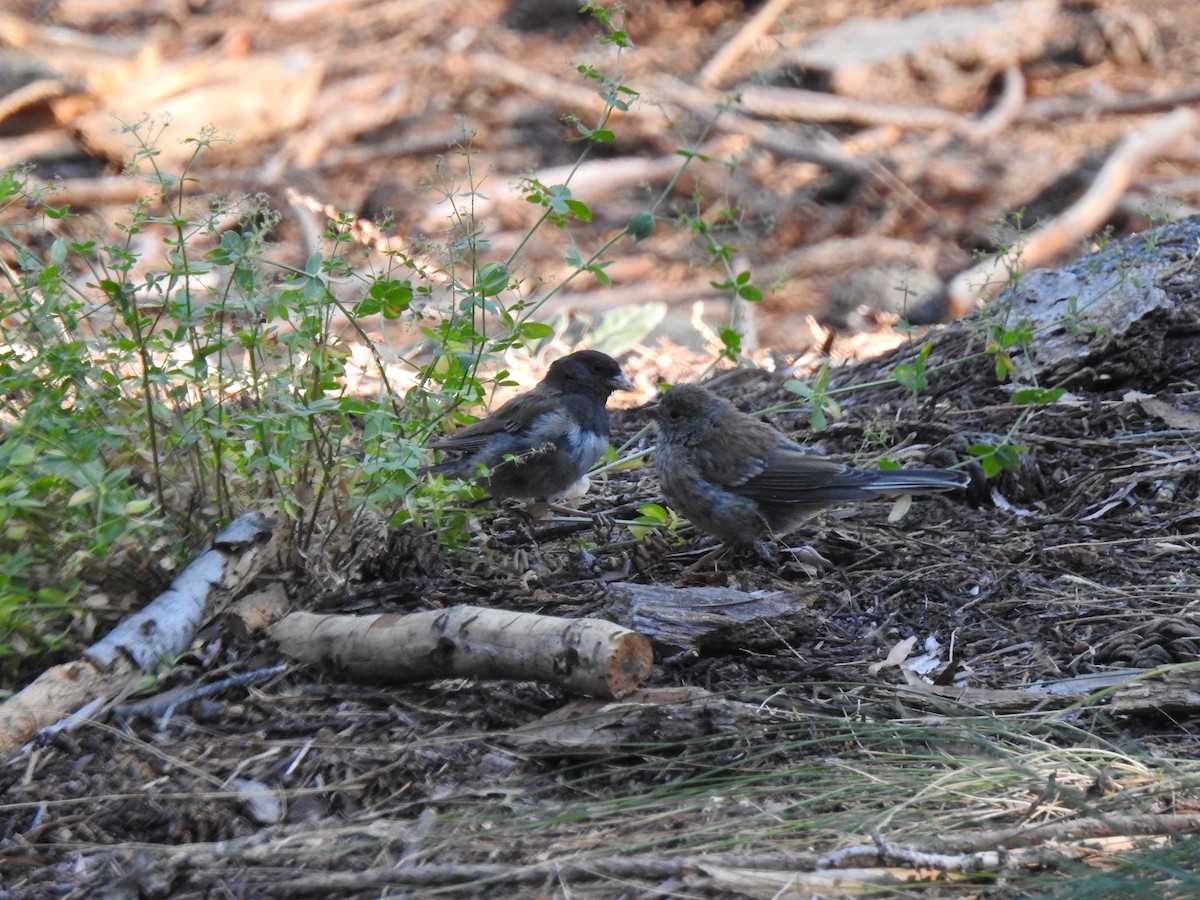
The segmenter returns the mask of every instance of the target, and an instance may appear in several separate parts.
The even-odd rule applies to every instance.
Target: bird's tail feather
[[[417,477],[421,478],[430,475],[443,475],[449,478],[460,478],[465,479],[477,474],[477,467],[470,465],[463,460],[450,460],[423,466],[417,469]]]
[[[895,470],[881,470],[875,473],[878,477],[866,488],[872,492],[884,494],[898,494],[947,491],[966,487],[969,481],[967,474],[959,471],[927,469],[899,469]]]

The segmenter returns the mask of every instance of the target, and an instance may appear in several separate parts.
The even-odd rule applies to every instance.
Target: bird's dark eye
[[[671,419],[677,420],[682,417],[682,412],[679,410],[672,410],[669,414]]]

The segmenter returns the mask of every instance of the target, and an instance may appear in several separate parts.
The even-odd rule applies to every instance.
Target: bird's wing
[[[820,504],[857,499],[866,495],[866,490],[876,476],[869,471],[860,471],[789,442],[780,442],[766,455],[757,471],[739,483],[728,487],[733,492],[758,502],[794,504]]]
[[[430,448],[454,452],[473,453],[483,447],[498,434],[524,435],[540,417],[554,409],[558,398],[557,392],[535,388],[535,389],[511,399],[488,416],[428,445]]]
[[[767,455],[779,440],[779,433],[766,424],[747,416],[738,418],[737,427],[715,427],[705,432],[703,436],[691,449],[690,457],[700,478],[721,487],[732,488],[743,484],[761,473],[765,467]]]

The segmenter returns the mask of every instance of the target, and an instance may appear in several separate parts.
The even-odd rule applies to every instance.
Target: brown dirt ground
[[[621,846],[641,829],[687,832],[681,821],[558,823],[531,835],[448,841],[445,823],[487,807],[499,821],[579,799],[647,795],[673,780],[733,770],[762,776],[803,763],[784,748],[748,762],[763,734],[739,721],[724,731],[717,711],[706,726],[647,720],[637,766],[615,752],[534,755],[506,739],[569,700],[537,684],[451,682],[386,688],[349,684],[328,673],[292,666],[286,672],[188,704],[165,727],[137,715],[51,737],[7,769],[0,806],[0,861],[5,889],[40,897],[86,896],[100,884],[113,896],[270,896],[308,891],[374,897],[381,886],[326,880],[407,857],[442,866],[530,862],[600,844]],[[1182,353],[1180,366],[1077,392],[1078,402],[1041,408],[1014,435],[1027,448],[1020,469],[985,482],[979,472],[965,495],[918,500],[899,523],[888,523],[886,502],[830,511],[799,534],[833,564],[815,575],[779,554],[770,563],[749,552],[714,578],[718,584],[789,591],[816,619],[749,644],[713,644],[692,655],[661,651],[649,685],[703,687],[839,723],[907,717],[897,669],[867,670],[906,637],[952,643],[959,680],[978,688],[1015,688],[1118,668],[1194,661],[1199,651],[1200,478],[1194,466],[1173,480],[1153,471],[1196,451],[1196,432],[1172,430],[1128,392],[1153,394],[1194,415],[1200,411],[1194,360]],[[496,177],[571,160],[554,100],[523,94],[503,79],[482,83],[461,43],[558,76],[591,45],[592,33],[563,17],[551,31],[521,31],[504,23],[502,2],[447,3],[341,6],[336,29],[321,16],[265,24],[266,2],[163,5],[140,14],[83,2],[61,5],[71,27],[124,35],[158,27],[179,52],[244,41],[258,50],[305,47],[327,58],[331,83],[397,67],[429,101],[395,124],[333,141],[321,160],[287,178],[340,209],[400,208],[401,228],[420,229],[428,197],[410,193],[429,171],[429,152],[389,158],[350,152],[419,129],[445,135],[460,115],[481,124],[476,146]],[[925,245],[943,277],[964,266],[1000,217],[1040,203],[1052,214],[1078,193],[1066,175],[1088,171],[1137,116],[1102,116],[1021,125],[989,145],[930,154],[901,191],[868,184],[830,200],[829,187],[783,165],[744,168],[738,194],[761,203],[741,236],[759,262],[831,236],[886,235]],[[604,614],[613,579],[675,584],[685,563],[656,545],[636,546],[625,533],[569,535],[538,525],[530,539],[511,515],[481,515],[486,551],[455,556],[419,532],[399,534],[374,554],[349,592],[296,591],[306,603],[326,611],[406,611],[464,603],[573,616]],[[960,463],[970,443],[1009,432],[1019,413],[992,374],[981,329],[969,321],[941,334],[931,361],[969,360],[936,373],[915,403],[893,384],[848,394],[839,420],[818,436],[801,412],[777,414],[771,421],[830,452],[865,465],[901,444],[912,446],[905,462]],[[1189,2],[1157,4],[1096,4],[1107,17],[1152,27],[1154,55],[1105,53],[1091,65],[1044,60],[1026,72],[1032,97],[1174,88],[1200,76],[1200,26]],[[648,3],[631,17],[627,78],[694,71],[750,12],[739,2]],[[765,369],[718,376],[717,387],[749,410],[788,400],[779,370],[816,352],[796,322],[825,284],[799,280],[766,300],[758,327],[780,340],[758,355]],[[1069,726],[1148,753],[1197,756],[1195,713],[1116,719],[1099,706],[1072,712]],[[213,628],[172,671],[162,688],[211,682],[280,662],[268,647],[247,648]],[[709,275],[695,256],[662,232],[624,262],[629,280],[652,276],[668,287]],[[631,510],[657,496],[645,469],[614,473],[588,499],[588,510]],[[255,166],[278,145],[234,150],[200,174],[229,189],[257,190]],[[663,344],[629,359],[642,384],[694,375],[696,358]],[[287,803],[278,824],[265,828],[227,787],[230,777],[282,787]],[[870,384],[912,351],[903,344],[891,356],[834,370],[835,385]],[[845,17],[847,4],[796,4],[798,34]],[[1136,188],[1152,197],[1160,180],[1194,173],[1195,158],[1157,165]],[[598,233],[621,224],[643,196],[632,190],[600,210]],[[634,407],[616,412],[614,444],[637,435],[647,417]],[[227,859],[212,844],[188,859],[158,855],[153,848],[231,840]],[[942,3],[855,3],[854,14],[909,12]],[[1191,812],[1198,797],[1148,798],[1145,809]],[[297,848],[257,859],[252,849],[266,833]],[[1127,205],[1113,215],[1117,233],[1145,224]],[[728,738],[694,753],[687,740],[706,731]],[[739,811],[710,811],[715,827],[736,828]],[[582,573],[574,539],[586,540],[596,560]],[[859,338],[844,336],[833,345],[837,356],[858,352]],[[320,831],[323,852],[310,854],[298,836]],[[853,756],[856,737],[848,732],[830,754]],[[893,159],[911,153],[925,138],[903,137]],[[17,2],[12,12],[37,17],[36,5]],[[650,136],[629,152],[660,152]],[[278,236],[284,247],[296,236],[286,220]],[[1025,175],[1025,192],[1001,190]],[[1019,809],[991,824],[1020,822]]]

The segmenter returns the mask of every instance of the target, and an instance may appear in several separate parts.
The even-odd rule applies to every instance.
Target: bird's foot
[[[613,533],[616,527],[616,523],[613,517],[605,511],[600,510],[590,513],[594,530],[599,544],[607,544],[611,542]]]
[[[500,503],[501,515],[496,518],[496,524],[509,520],[505,524],[511,524],[513,535],[532,545],[536,545],[535,528],[537,519],[545,515],[544,511],[536,508],[537,504],[532,504],[528,507],[517,501],[506,499]]]
[[[811,577],[815,577],[831,568],[833,564],[809,544],[797,547],[783,547],[780,552],[790,554],[791,558],[784,563],[784,568],[798,570]]]
[[[704,569],[711,566],[715,573],[718,567],[718,563],[735,548],[731,545],[723,542],[708,551],[696,561],[683,570],[683,575],[687,577],[700,575]]]
[[[773,541],[757,540],[753,542],[753,547],[759,557],[766,563],[774,563],[779,549],[778,544]]]
[[[548,509],[558,515],[568,516],[574,518],[582,517],[591,520],[592,527],[596,534],[598,543],[605,544],[610,542],[616,525],[615,521],[610,514],[602,510],[589,512],[558,504],[552,503],[546,505]]]

